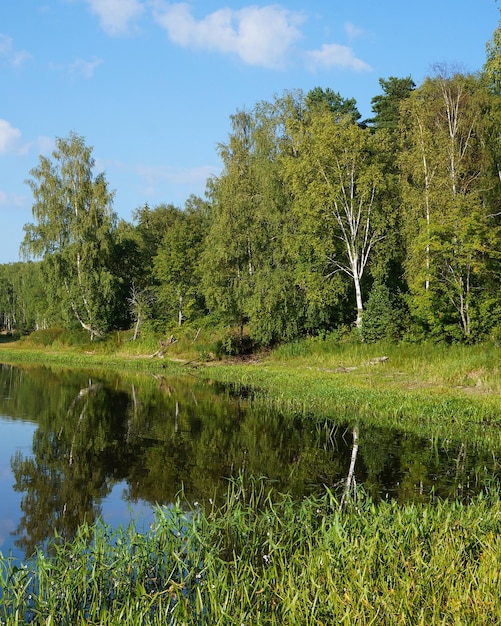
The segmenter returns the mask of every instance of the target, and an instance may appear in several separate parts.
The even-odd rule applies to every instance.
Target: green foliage
[[[241,337],[239,332],[228,332],[214,344],[214,352],[216,357],[228,356],[247,355],[252,353],[256,346],[251,337],[245,334]]]
[[[289,211],[290,201],[282,178],[278,156],[282,148],[279,134],[284,113],[278,104],[274,107],[263,102],[252,113],[240,112],[232,118],[233,128],[228,144],[219,147],[225,167],[221,177],[212,181],[210,192],[213,205],[211,224],[206,239],[201,265],[203,290],[210,310],[224,317],[228,325],[241,327],[248,326],[252,338],[262,344],[271,344],[302,332],[305,321],[305,302],[304,291],[298,283],[296,266],[297,261],[287,242],[292,225]]]
[[[375,115],[374,117],[366,122],[377,128],[386,128],[396,131],[399,125],[401,106],[402,101],[409,97],[410,94],[416,86],[414,82],[410,76],[403,78],[398,78],[391,76],[387,79],[380,78],[379,83],[383,91],[383,94],[372,97],[372,109]]]
[[[89,331],[92,337],[100,335],[112,326],[116,303],[115,298],[118,280],[111,272],[113,256],[113,234],[116,218],[111,208],[113,195],[109,190],[104,174],[93,175],[94,160],[91,155],[91,149],[85,145],[83,138],[73,133],[66,139],[57,139],[52,161],[42,155],[38,166],[30,170],[31,178],[28,182],[34,197],[33,211],[34,223],[26,225],[23,248],[26,255],[41,259],[41,268],[48,308],[57,320],[77,320],[81,327]]]
[[[430,625],[448,623],[490,624],[501,619],[498,564],[501,557],[500,498],[496,489],[466,505],[444,501],[434,504],[399,506],[396,502],[375,504],[363,495],[355,506],[343,508],[328,490],[322,498],[309,498],[297,503],[287,496],[272,497],[262,482],[241,480],[230,483],[224,504],[186,513],[178,502],[169,508],[158,508],[151,528],[143,534],[133,527],[113,531],[100,523],[81,527],[74,542],[54,541],[55,558],[48,559],[39,552],[34,564],[20,566],[1,560],[0,583],[0,612],[6,626],[39,623],[77,624],[81,623],[137,625],[190,624],[197,625],[246,623],[277,625],[355,623],[414,624]]]
[[[336,284],[324,279],[338,274],[349,278],[357,312],[356,325],[360,326],[364,303],[362,284],[364,273],[372,258],[374,249],[385,236],[385,213],[382,209],[381,195],[385,185],[383,160],[379,157],[384,153],[385,139],[383,132],[376,134],[355,124],[349,115],[337,119],[328,109],[322,107],[313,109],[300,123],[289,122],[294,152],[284,159],[284,170],[291,187],[294,199],[293,209],[298,226],[299,244],[303,250],[311,249],[319,264],[325,290]]]
[[[30,334],[30,342],[35,346],[50,346],[54,344],[59,341],[64,332],[63,328],[57,328],[53,327],[53,328],[36,331]]]
[[[162,317],[169,323],[176,322],[179,327],[186,321],[192,320],[204,312],[204,303],[200,291],[200,279],[198,266],[206,235],[208,216],[208,208],[202,200],[192,197],[187,204],[184,212],[179,212],[165,233],[156,255],[153,260],[153,274],[158,282],[157,291],[160,308],[163,312]]]
[[[401,303],[399,303],[397,298],[392,296],[389,289],[385,284],[379,283],[375,283],[372,288],[364,311],[360,333],[362,340],[368,342],[375,342],[386,339],[392,340],[396,340],[400,338],[402,333],[402,327],[404,316]]]
[[[411,295],[409,305],[412,313],[432,335],[453,340],[471,341],[478,338],[480,312],[484,286],[497,263],[499,231],[496,215],[487,204],[482,190],[487,186],[500,184],[491,177],[484,120],[488,97],[481,81],[476,77],[449,73],[440,67],[437,76],[428,80],[407,99],[402,119],[404,148],[401,154],[401,163],[404,181],[406,252],[406,272]]]
[[[311,110],[314,109],[323,109],[328,111],[333,117],[337,121],[345,117],[349,118],[353,122],[358,122],[361,116],[357,108],[356,101],[354,98],[346,99],[341,96],[338,92],[334,92],[331,88],[322,89],[321,87],[315,87],[307,93],[305,100],[306,107]]]

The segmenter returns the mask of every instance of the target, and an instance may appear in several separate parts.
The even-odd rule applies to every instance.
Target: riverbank
[[[497,448],[501,446],[501,374],[499,367],[501,350],[493,345],[475,346],[418,344],[367,344],[311,339],[280,347],[273,351],[261,354],[220,358],[207,357],[206,351],[189,342],[169,346],[161,356],[154,356],[156,344],[142,344],[112,340],[102,344],[78,346],[37,346],[29,339],[18,342],[0,343],[0,361],[10,363],[94,369],[110,369],[122,372],[162,375],[190,374],[204,380],[216,380],[238,389],[242,389],[256,401],[271,405],[279,410],[323,420],[339,414],[354,421],[363,419],[369,422],[414,432],[427,437],[460,437],[464,440],[480,440]]]
[[[466,505],[450,502],[437,502],[432,506],[383,502],[376,506],[364,496],[343,506],[328,491],[323,497],[294,502],[288,497],[270,499],[261,482],[237,480],[230,485],[224,507],[186,512],[178,505],[157,510],[156,519],[144,536],[132,528],[113,531],[103,526],[83,527],[73,542],[61,544],[55,541],[56,558],[47,560],[40,552],[35,562],[19,569],[2,561],[0,615],[3,624],[121,624],[126,626],[180,624],[203,626],[246,624],[288,625],[361,624],[407,625],[462,624],[492,624],[501,622],[501,583],[499,567],[501,556],[501,502],[495,489]]]
[[[341,505],[327,488],[323,497],[308,497],[298,501],[275,493],[270,497],[265,482],[249,476],[233,481],[219,509],[208,499],[192,508],[181,500],[173,507],[159,509],[155,522],[144,535],[132,528],[116,531],[100,524],[81,527],[74,541],[54,541],[54,559],[41,552],[23,567],[0,559],[0,622],[7,624],[197,624],[320,624],[343,623],[374,624],[491,624],[501,621],[501,581],[498,568],[501,557],[501,501],[499,484],[486,485],[484,493],[467,502],[431,500],[423,503],[374,502],[359,490]],[[206,358],[178,347],[159,358],[144,346],[38,347],[25,342],[0,345],[0,362],[49,367],[117,370],[126,376],[190,374],[204,380],[219,380],[252,400],[308,420],[333,420],[342,415],[344,422],[394,425],[402,430],[488,448],[497,457],[501,449],[498,351],[496,347],[348,345],[310,340],[251,357]]]

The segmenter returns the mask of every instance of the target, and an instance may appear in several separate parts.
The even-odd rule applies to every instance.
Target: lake
[[[350,476],[351,488],[362,487],[375,499],[396,497],[400,502],[426,500],[434,496],[466,499],[482,490],[491,479],[501,477],[501,452],[462,440],[458,432],[445,441],[415,436],[401,431],[345,422],[342,415],[318,421],[313,417],[283,414],[219,384],[202,382],[192,376],[173,378],[159,375],[139,375],[42,367],[16,367],[0,363],[0,552],[24,559],[56,532],[69,539],[83,521],[92,522],[99,517],[114,527],[134,519],[140,527],[149,524],[155,504],[168,505],[181,496],[194,505],[222,496],[228,479],[243,474],[266,477],[270,487],[298,498],[330,488],[341,495]]]

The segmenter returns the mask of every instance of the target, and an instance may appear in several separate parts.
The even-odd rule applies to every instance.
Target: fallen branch
[[[390,358],[387,356],[383,356],[379,357],[376,357],[370,360],[370,361],[366,364],[371,365],[379,364],[385,362]]]
[[[160,340],[160,349],[155,352],[156,353],[151,354],[149,358],[153,358],[157,356],[162,359],[164,355],[170,345],[172,345],[177,342],[177,339],[172,335],[166,340]]]

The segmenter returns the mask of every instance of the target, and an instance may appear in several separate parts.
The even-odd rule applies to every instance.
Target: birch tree
[[[316,252],[322,257],[325,281],[339,273],[343,273],[351,279],[356,307],[356,327],[361,327],[364,304],[362,280],[375,247],[384,237],[384,232],[381,208],[381,196],[384,185],[383,168],[377,156],[384,146],[386,136],[385,131],[374,132],[354,124],[352,116],[336,116],[328,107],[318,107],[310,110],[303,123],[291,129],[294,156],[286,160],[284,168],[295,197],[294,207],[302,226],[303,235],[314,239]]]
[[[212,204],[211,224],[205,242],[202,264],[204,294],[211,311],[220,314],[229,325],[238,326],[241,340],[245,326],[253,340],[267,345],[283,339],[295,337],[302,332],[304,317],[304,295],[294,282],[294,262],[284,241],[289,215],[290,198],[281,176],[279,154],[281,149],[282,117],[283,113],[280,103],[261,102],[251,112],[240,111],[232,117],[232,130],[228,142],[219,147],[224,166],[221,176],[211,181],[210,188]]]
[[[25,225],[25,236],[22,246],[25,256],[41,259],[43,272],[50,306],[58,308],[62,320],[74,320],[94,338],[109,328],[113,320],[115,278],[110,270],[113,252],[113,235],[116,219],[112,209],[113,193],[109,191],[107,182],[103,172],[94,177],[93,170],[95,162],[92,156],[92,148],[86,146],[83,138],[72,132],[68,138],[58,138],[51,159],[41,155],[38,167],[31,169],[31,177],[27,182],[33,192],[34,200],[32,211],[35,222]]]
[[[496,256],[497,225],[486,204],[486,192],[492,181],[488,182],[487,170],[489,159],[486,147],[485,118],[488,114],[489,100],[487,92],[476,77],[450,71],[438,66],[436,75],[426,81],[406,102],[406,113],[403,117],[403,142],[402,165],[407,241],[407,275],[412,297],[411,301],[414,314],[434,332],[455,335],[453,328],[459,328],[461,337],[469,339],[474,329],[476,315],[478,324],[478,303],[482,283],[488,274],[490,261]]]

